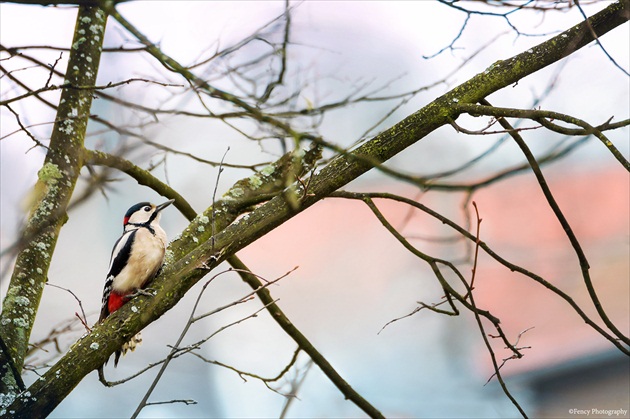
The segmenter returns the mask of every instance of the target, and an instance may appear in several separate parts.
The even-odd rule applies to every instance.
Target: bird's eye
[[[146,206],[142,209],[144,209],[144,211],[148,212],[152,209],[151,208],[150,206]]]

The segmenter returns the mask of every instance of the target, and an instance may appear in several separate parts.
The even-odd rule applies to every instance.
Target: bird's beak
[[[171,199],[161,204],[156,206],[156,212],[158,212],[162,210],[167,207],[175,201],[175,199]]]

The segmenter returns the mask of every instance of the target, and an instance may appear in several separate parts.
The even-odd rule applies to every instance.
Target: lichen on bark
[[[14,374],[22,370],[30,336],[60,229],[67,219],[66,209],[83,163],[83,144],[91,107],[93,92],[85,87],[95,86],[107,17],[104,11],[96,7],[79,7],[73,42],[69,55],[68,67],[48,150],[43,167],[39,171],[35,188],[36,194],[20,242],[19,250],[0,318],[0,334],[7,349],[4,355],[10,357],[15,369],[0,369],[0,393],[9,394],[16,390]]]

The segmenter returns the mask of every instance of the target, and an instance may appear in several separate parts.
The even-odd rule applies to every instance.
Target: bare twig
[[[190,328],[195,322],[225,309],[246,301],[249,301],[256,291],[253,292],[239,300],[199,316],[194,316],[203,295],[209,284],[220,275],[233,271],[233,269],[229,269],[218,273],[205,283],[200,292],[194,305],[188,320],[177,341],[164,361],[158,373],[133,414],[132,419],[137,417],[140,412],[147,404],[148,399],[159,382],[170,362],[180,351],[189,352],[197,348],[214,336],[222,331],[243,321],[256,316],[256,314],[265,308],[264,307],[245,317],[222,327],[203,340],[193,344],[182,350],[179,346]],[[278,281],[291,273],[295,268],[273,281],[269,281],[261,287],[264,288]]]
[[[291,405],[297,398],[297,394],[299,390],[304,382],[308,373],[314,364],[310,358],[307,363],[304,367],[304,371],[301,375],[291,382],[291,388],[288,393],[289,396],[287,397],[284,405],[279,417],[281,419],[285,418]]]
[[[523,349],[531,349],[531,346],[517,347],[517,346],[521,338],[525,333],[534,328],[534,326],[532,326],[519,333],[517,337],[516,341],[513,346],[519,351]],[[518,352],[513,352],[513,355],[503,359],[497,370],[497,371],[501,369],[509,360],[516,359],[520,359],[523,355]],[[495,371],[488,379],[484,385],[486,385],[496,376],[497,372]],[[500,336],[488,334],[489,337],[493,338],[497,338]],[[506,349],[510,349],[507,346]]]
[[[579,262],[584,282],[590,297],[601,319],[611,331],[619,339],[630,346],[630,338],[624,335],[612,322],[603,308],[595,290],[589,272],[590,267],[588,261],[580,243],[554,197],[539,166],[535,157],[519,133],[515,132],[511,132],[510,134],[525,156],[549,205],[562,227],[574,250]],[[505,119],[501,117],[498,122],[509,131],[512,127]],[[490,103],[485,99],[479,102],[486,107],[491,107]],[[630,171],[630,166],[626,160],[626,164]]]
[[[46,85],[40,89],[30,90],[26,93],[6,100],[0,101],[0,106],[4,106],[13,102],[18,101],[31,96],[37,96],[44,92],[64,89],[79,90],[103,90],[118,87],[122,85],[127,85],[134,82],[142,82],[160,85],[166,87],[182,87],[182,85],[172,84],[140,78],[132,78],[117,82],[110,82],[105,85],[86,86],[74,85],[70,83],[66,83],[59,85]],[[3,67],[2,71],[7,72]]]
[[[53,284],[49,282],[45,282],[47,286],[51,286],[65,291],[69,293],[74,297],[78,304],[82,314],[82,316],[80,316],[76,313],[75,312],[76,315],[86,328],[86,331],[89,332],[91,331],[89,327],[87,325],[87,317],[83,308],[81,300],[77,297],[75,293],[69,289]]]
[[[148,406],[155,405],[170,404],[179,403],[183,403],[187,405],[193,405],[198,404],[198,402],[194,400],[190,399],[174,399],[174,400],[155,402],[149,402],[145,405]]]
[[[623,72],[626,76],[630,76],[630,73],[619,64],[608,52],[604,47],[600,41],[598,36],[594,31],[581,5],[579,0],[574,0],[574,2],[579,11],[582,15],[586,24],[594,39],[597,44],[603,52],[613,64],[615,66]]]
[[[490,355],[494,370],[494,376],[496,376],[504,393],[525,419],[527,417],[526,413],[510,392],[500,373],[500,369],[505,362],[499,367],[492,347],[490,344],[485,332],[483,324],[477,311],[474,311],[474,315],[481,334],[487,349]],[[480,241],[480,228],[482,219],[480,217],[478,208],[474,200],[472,203],[475,210],[476,220],[476,234],[475,253],[472,270],[470,285],[468,289],[468,296],[473,307],[476,307],[473,295],[473,285],[477,270],[478,252]],[[516,349],[515,351],[515,346],[508,343],[508,347],[512,349],[514,353],[513,357],[521,358],[522,354]],[[503,339],[504,336],[500,329],[495,325],[501,336]],[[507,343],[506,339],[503,340]]]
[[[56,66],[62,58],[63,57],[63,53],[60,53],[59,57],[58,57],[52,65],[50,65],[50,70],[48,78],[45,84],[45,86],[49,86],[52,78],[55,72],[55,68]]]
[[[52,327],[47,336],[35,342],[30,342],[25,361],[24,371],[28,371],[41,376],[39,371],[49,369],[51,365],[59,356],[63,355],[74,341],[82,335],[85,336],[85,332],[82,331],[86,325],[84,321],[78,313],[74,313],[76,315],[60,322]],[[38,354],[41,352],[47,355]],[[91,315],[96,313],[89,313]]]
[[[462,112],[468,113],[474,116],[484,115],[493,116],[504,120],[508,117],[515,118],[524,118],[536,121],[550,129],[556,126],[548,120],[560,120],[580,127],[583,129],[578,131],[573,131],[574,135],[593,135],[601,141],[615,158],[619,161],[626,170],[630,171],[630,163],[625,157],[603,133],[603,131],[630,125],[630,120],[626,120],[613,124],[610,123],[610,119],[605,123],[598,126],[593,126],[586,122],[578,118],[558,112],[534,109],[530,110],[496,107],[485,104],[489,102],[480,101],[481,105],[465,103],[457,104],[455,107]],[[509,125],[508,134],[514,133],[514,128]],[[566,134],[567,130],[559,130],[560,133]]]
[[[263,287],[261,283],[256,276],[246,273],[248,270],[246,265],[236,256],[230,256],[227,259],[231,266],[240,269],[239,273],[242,279],[254,290],[273,318],[279,325],[299,346],[303,350],[342,393],[347,398],[369,415],[370,417],[375,419],[379,418],[384,419],[383,414],[373,406],[349,385],[339,374],[328,361],[299,330],[286,316],[271,296],[267,288]]]
[[[547,280],[540,276],[520,266],[510,262],[502,257],[490,248],[485,242],[481,241],[478,246],[488,255],[496,261],[510,270],[510,271],[517,272],[533,280],[551,291],[569,304],[582,320],[612,344],[624,354],[630,355],[630,351],[615,337],[601,327],[589,317],[575,301],[567,294]],[[331,197],[362,200],[363,201],[367,198],[375,198],[389,199],[409,205],[427,214],[453,229],[471,242],[476,243],[477,241],[476,237],[453,221],[422,204],[413,200],[395,194],[374,192],[368,193],[355,193],[344,191],[338,191],[331,194]]]
[[[290,393],[286,394],[282,392],[278,388],[274,388],[271,384],[278,381],[286,375],[291,368],[295,365],[298,356],[301,349],[298,347],[295,351],[292,358],[277,376],[268,378],[252,373],[240,370],[234,367],[215,360],[211,360],[192,350],[190,353],[203,361],[203,362],[219,366],[230,370],[236,372],[243,381],[247,382],[246,376],[260,381],[270,390],[285,397],[291,397]]]
[[[6,107],[15,117],[17,122],[20,127],[20,130],[16,132],[22,131],[26,133],[27,135],[35,144],[32,148],[39,146],[48,149],[48,147],[42,143],[42,142],[35,138],[33,134],[24,126],[19,115],[16,111],[12,109],[12,107],[7,104]],[[1,137],[4,139],[9,135]]]
[[[217,176],[214,187],[212,197],[212,208],[213,206],[211,224],[212,231],[212,235],[210,240],[212,240],[212,248],[214,251],[214,242],[215,238],[214,238],[216,231],[215,232],[216,224],[216,212],[214,209],[216,206],[216,197],[218,186],[223,169],[223,164],[226,156],[230,149],[229,147],[228,147],[222,157],[218,170]]]
[[[275,80],[268,84],[264,92],[258,101],[259,103],[263,103],[267,101],[276,87],[283,84],[287,66],[287,50],[289,45],[289,41],[291,22],[291,16],[289,0],[285,0],[285,10],[284,14],[285,18],[284,31],[284,38],[282,46],[278,51],[281,57],[280,70]]]
[[[480,227],[482,220],[479,215],[479,211],[476,202],[472,201],[473,206],[475,211],[477,223],[476,227],[475,248],[473,260],[473,264],[471,272],[470,291],[469,291],[472,295],[472,290],[474,290],[474,281],[476,276],[477,270],[477,265],[480,241]]]

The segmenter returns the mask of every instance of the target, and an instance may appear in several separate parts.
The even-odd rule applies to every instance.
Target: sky
[[[417,299],[439,300],[440,288],[417,279],[426,277],[413,258],[400,252],[392,238],[376,225],[368,224],[370,216],[362,207],[328,201],[307,211],[308,219],[295,220],[244,251],[243,256],[256,272],[273,279],[299,264],[300,268],[272,292],[280,298],[282,307],[358,391],[392,417],[505,417],[515,415],[508,401],[493,386],[483,387],[488,375],[468,353],[479,351],[481,342],[471,330],[470,319],[433,316],[413,317],[378,332],[387,321],[411,311]],[[440,81],[481,45],[502,34],[487,50],[481,52],[446,83],[418,96],[392,114],[383,125],[394,123],[498,60],[515,55],[549,36],[515,36],[502,19],[488,20],[473,16],[455,48],[427,61],[421,57],[436,53],[456,36],[464,16],[434,2],[331,2],[295,2],[291,71],[296,80],[321,80],[305,90],[300,100],[325,102],[342,96],[355,85],[386,86],[385,93],[393,94]],[[119,6],[120,12],[169,54],[188,64],[217,46],[231,45],[282,13],[284,2],[160,2],[130,2]],[[97,312],[110,248],[119,233],[122,214],[135,201],[163,199],[123,178],[107,201],[98,197],[77,211],[64,229],[50,273],[50,282],[73,288],[90,312]],[[491,97],[499,105],[527,108],[560,71],[557,89],[542,103],[543,108],[571,113],[595,123],[628,118],[628,78],[605,58],[599,48],[591,46],[573,56],[565,66],[552,66]],[[252,378],[244,382],[235,372],[205,365],[190,356],[171,368],[156,392],[155,399],[190,398],[200,401],[194,407],[176,404],[148,407],[144,417],[240,417],[277,416],[285,400]],[[279,371],[293,354],[293,344],[263,315],[222,334],[207,346],[206,355],[270,377]],[[0,141],[1,228],[0,239],[3,248],[12,241],[23,215],[20,205],[34,181],[44,156],[24,135],[14,134]],[[2,4],[0,8],[0,40],[3,45],[70,45],[76,12],[69,8],[51,8]],[[484,137],[459,138],[446,126],[392,160],[394,167],[429,173],[458,165],[490,146],[494,141]],[[143,376],[131,385],[104,390],[93,373],[53,412],[53,417],[96,417],[104,411],[127,418],[153,377]],[[170,120],[147,131],[157,141],[218,159],[235,134],[224,127],[206,126],[204,122]],[[120,378],[161,357],[180,332],[198,290],[145,331],[145,345],[107,373]],[[315,368],[311,368],[290,413],[298,417],[355,417],[361,414]],[[179,158],[169,158],[168,171],[156,172],[185,195],[197,210],[206,208],[217,172]],[[322,123],[321,132],[331,141],[348,145],[360,137],[392,105],[357,106],[331,115]],[[33,336],[43,337],[54,324],[73,315],[74,301],[59,290],[47,288]],[[514,15],[514,22],[528,34],[542,34],[580,22],[581,16],[576,9],[566,13]],[[134,75],[153,75],[157,69],[148,59],[130,60],[124,55],[111,54],[103,61],[100,79],[104,83]],[[211,285],[205,308],[219,306],[248,292],[235,278],[224,275]],[[593,141],[560,167],[594,169],[611,164],[610,155]],[[627,70],[629,33],[627,24],[601,39],[608,52]],[[251,304],[212,318],[189,333],[192,342],[230,321],[251,313],[257,306]],[[507,146],[474,175],[523,160],[514,148]],[[263,153],[257,146],[234,145],[226,159],[259,159]],[[187,224],[174,210],[164,214],[163,226],[172,238]],[[54,113],[32,102],[27,110],[30,125],[50,121]],[[354,183],[355,188],[398,188],[374,173]],[[110,20],[106,41],[115,46],[131,36]],[[123,93],[149,103],[163,99],[132,85]],[[14,116],[2,108],[2,137],[16,130]],[[627,128],[610,136],[627,157],[629,148]],[[243,176],[243,172],[225,172],[219,182],[220,193]],[[33,87],[42,84],[47,76],[24,69],[20,72]],[[531,145],[537,152],[549,148],[550,137],[531,137]],[[0,82],[3,99],[15,95],[14,87],[3,78]],[[49,136],[50,125],[39,125],[32,130],[40,139]],[[125,121],[126,115],[115,115],[98,101],[95,110]],[[107,147],[112,138],[98,135],[89,144]],[[589,15],[606,5],[607,1],[587,7]],[[51,63],[59,56],[58,51],[42,55]],[[485,122],[470,118],[463,121],[474,126]],[[2,277],[1,292],[6,291],[7,279]],[[298,362],[305,369],[304,356]]]

